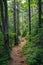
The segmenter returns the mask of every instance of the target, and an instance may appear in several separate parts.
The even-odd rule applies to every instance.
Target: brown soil
[[[11,55],[12,60],[9,61],[8,65],[27,65],[25,62],[25,56],[21,54],[21,49],[25,42],[26,42],[25,38],[23,38],[22,37],[21,42],[19,45],[12,48]]]

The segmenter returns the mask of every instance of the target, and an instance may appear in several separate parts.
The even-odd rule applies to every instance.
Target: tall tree
[[[5,10],[5,38],[4,36],[5,40],[5,46],[6,50],[8,50],[7,52],[9,53],[9,40],[8,29],[8,11],[7,0],[4,0],[4,4]]]
[[[41,33],[42,28],[41,23],[42,25],[41,18],[41,0],[39,0],[39,38],[40,42],[39,40],[39,45],[41,45],[41,40],[42,36],[40,35]]]
[[[16,4],[16,0],[14,0],[14,34],[15,32],[14,39],[14,45],[17,45],[18,44],[18,40],[17,31],[17,15]]]
[[[17,40],[16,38],[17,43],[15,44],[18,44],[19,36],[19,8],[18,10],[19,6],[18,8],[19,3],[16,1],[16,36]]]
[[[2,18],[3,34],[4,34],[4,48],[5,48],[5,52],[8,54],[9,54],[9,36],[8,36],[8,9],[7,9],[7,0],[4,0],[3,1],[1,0],[1,18]],[[5,7],[5,14],[4,14],[4,11],[3,11]],[[4,7],[3,7],[3,2],[4,2]],[[4,15],[6,15],[4,16]]]
[[[29,35],[31,35],[31,13],[30,8],[31,10],[30,4],[30,0],[28,0],[29,12]],[[31,41],[31,37],[30,36],[29,41]]]
[[[41,28],[41,0],[39,0],[39,28]]]
[[[20,26],[19,15],[19,2],[17,0],[17,28],[18,36],[20,33]]]

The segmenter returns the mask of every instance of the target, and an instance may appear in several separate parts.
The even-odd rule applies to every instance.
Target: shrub
[[[29,63],[31,65],[39,65],[43,64],[43,49],[36,47],[32,47],[34,48],[30,48],[30,51],[28,48],[28,55],[27,53],[26,57],[27,65]]]

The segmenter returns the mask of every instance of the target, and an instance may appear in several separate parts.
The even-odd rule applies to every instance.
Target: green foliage
[[[39,65],[43,64],[43,49],[36,47],[32,47],[34,48],[30,48],[30,51],[28,48],[28,53],[26,57],[27,64],[28,63],[31,65]]]
[[[14,43],[14,34],[15,36],[14,32],[9,32],[9,40],[10,46],[11,48]]]
[[[28,14],[29,14],[28,11],[30,11],[28,10],[28,6],[29,5],[27,0],[17,0],[19,2],[19,8],[17,8],[19,10],[19,19],[20,19],[20,31],[22,35],[22,37],[25,37],[26,40],[28,41],[24,44],[24,46],[22,47],[22,53],[25,54],[26,57],[26,61],[28,65],[43,65],[43,11],[41,17],[42,18],[42,28],[40,30],[39,27],[38,27],[39,25],[38,24],[39,24],[39,20],[38,20],[39,18],[38,17],[39,14],[38,14],[38,0],[30,0],[30,6],[32,7],[30,9],[31,9],[31,35],[29,35],[29,31],[28,31],[28,25],[30,25],[28,24],[29,21],[28,20],[29,17],[28,17]],[[14,21],[14,18],[13,18],[13,9],[14,7],[13,7],[14,5],[13,5],[13,1],[12,0],[9,0],[7,2],[8,3],[8,16],[9,16],[9,33],[8,33],[9,34],[9,46],[10,46],[10,48],[12,48],[12,44],[14,46],[14,35],[16,34],[14,33],[14,22],[13,21]],[[5,53],[5,49],[4,49],[4,37],[2,32],[0,32],[0,65],[7,65],[8,61],[9,61],[10,57]],[[1,16],[0,16],[0,23],[1,23]],[[31,38],[31,42],[29,42],[29,39]],[[20,40],[19,40],[20,38],[18,39],[18,42],[20,42]],[[39,45],[39,42],[41,42],[41,44]],[[42,4],[43,4],[43,0],[42,0]],[[16,7],[17,7],[17,3],[16,3]],[[17,12],[16,12],[16,15],[17,15]],[[16,19],[17,19],[17,16],[16,16]],[[9,52],[11,49],[9,49]],[[24,25],[22,26],[22,25]],[[21,27],[23,27],[21,28]],[[39,39],[39,38],[41,38]],[[41,39],[41,41],[40,40]],[[43,8],[42,8],[43,9]],[[4,10],[4,9],[3,9]],[[5,13],[5,12],[4,13]],[[1,14],[1,13],[0,13]],[[22,32],[21,31],[22,31]]]
[[[28,65],[41,65],[42,64],[43,65],[43,48],[42,48],[39,46],[34,46],[34,44],[32,43],[26,42],[28,43],[24,43],[26,44],[22,47],[22,53],[26,55],[26,61]]]
[[[3,65],[7,65],[8,61],[10,58],[5,52],[4,46],[4,42],[3,38],[4,40],[3,36],[4,37],[2,32],[0,32],[0,64]]]
[[[22,37],[25,37],[27,34],[28,30],[28,26],[27,21],[24,21],[22,24]]]
[[[0,45],[3,45],[3,34],[4,33],[0,32]]]
[[[25,37],[27,33],[27,30],[23,30],[22,38],[23,37]]]
[[[43,65],[43,16],[42,19],[42,28],[39,28],[39,27],[38,23],[39,24],[38,15],[37,11],[38,13],[38,9],[36,9],[35,13],[32,14],[31,19],[31,34],[30,36],[28,32],[26,36],[25,37],[25,38],[27,41],[22,48],[22,52],[26,57],[26,61],[27,65]],[[32,4],[31,5],[32,7],[35,6],[37,7],[37,4],[36,6],[37,2],[36,4],[31,1]],[[31,37],[31,42],[29,42],[29,40]],[[40,44],[38,43],[41,42]],[[35,4],[36,5],[34,5],[34,4]]]
[[[34,35],[35,32],[33,32],[33,34],[30,35],[30,36],[27,35],[26,38],[28,41],[25,43],[25,45],[22,47],[22,53],[26,55],[26,61],[28,65],[43,65],[43,46],[41,46],[41,44],[43,45],[43,28],[40,29],[38,29],[38,34],[36,34]],[[29,37],[31,37],[31,42],[29,42]],[[41,44],[39,45],[39,43],[41,39]],[[40,37],[41,37],[41,38]],[[39,38],[40,38],[40,39]]]
[[[22,52],[23,54],[27,54],[27,51],[31,44],[27,42],[26,42],[24,46],[22,48]]]

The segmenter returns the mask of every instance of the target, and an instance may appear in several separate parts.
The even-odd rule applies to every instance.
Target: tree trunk
[[[39,0],[38,5],[39,3],[39,46],[41,43],[41,37],[40,33],[41,29],[41,0]]]
[[[4,45],[5,51],[8,55],[9,53],[9,42],[8,29],[8,17],[7,6],[7,2],[8,1],[4,0],[2,2],[2,0],[1,1],[1,12],[2,24],[3,28],[4,40]],[[5,16],[4,18],[3,6],[3,2],[4,1],[5,12]]]
[[[32,35],[31,34],[31,16],[30,5],[30,0],[28,0],[29,12],[29,35]],[[30,36],[29,41],[31,41],[31,36]]]
[[[19,15],[19,2],[17,2],[17,30],[19,36],[20,34],[20,26]]]
[[[14,0],[14,34],[15,32],[14,39],[14,45],[17,45],[18,44],[17,33],[17,14],[16,5],[16,1]]]
[[[41,0],[39,0],[39,28],[41,28]]]

